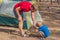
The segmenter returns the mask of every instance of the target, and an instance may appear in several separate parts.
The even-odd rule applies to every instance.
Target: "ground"
[[[22,37],[20,36],[18,28],[16,28],[5,26],[0,26],[0,40],[42,40],[40,38],[32,36],[30,37]],[[60,30],[57,26],[56,28],[52,27],[48,27],[51,32],[51,35],[47,38],[43,40],[60,40],[60,37],[59,39],[60,35]],[[45,23],[49,25],[47,22]]]
[[[40,38],[32,36],[30,37],[21,37],[18,32],[19,32],[18,28],[16,28],[5,26],[0,26],[0,40],[42,40]],[[46,15],[43,19],[45,24],[47,25],[51,33],[49,37],[43,40],[60,40],[60,30],[59,27],[60,29],[59,25],[60,27],[59,23],[60,25],[60,20],[54,19],[56,18],[51,18],[47,16]]]
[[[39,3],[42,4],[42,5],[39,6],[42,6],[42,8],[40,8],[40,11],[42,14],[44,22],[48,27],[51,33],[49,37],[43,40],[60,40],[60,5],[54,6],[54,5],[56,5],[55,3],[53,6],[50,6],[50,5],[45,5],[46,3],[44,3],[44,8],[43,8],[43,3]],[[19,32],[18,28],[8,27],[8,26],[0,26],[0,40],[42,40],[40,38],[32,36],[31,37],[21,37],[18,32]],[[48,7],[49,9],[46,8]],[[47,4],[48,4],[48,3]],[[49,7],[48,6],[49,6]]]
[[[42,40],[40,38],[32,36],[30,37],[21,37],[19,33],[17,32],[19,32],[18,28],[16,28],[5,26],[0,26],[0,40]],[[59,28],[60,24],[59,26],[60,20],[56,20],[55,18],[54,21],[52,17],[50,20],[50,17],[46,17],[46,15],[44,19],[43,17],[44,22],[48,27],[51,33],[49,37],[43,40],[60,40],[60,28],[59,30],[60,26]],[[53,20],[53,21],[52,22],[52,20]]]

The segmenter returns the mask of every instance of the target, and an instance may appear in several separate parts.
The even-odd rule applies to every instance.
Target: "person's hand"
[[[22,17],[20,15],[18,18],[18,21],[22,20]]]

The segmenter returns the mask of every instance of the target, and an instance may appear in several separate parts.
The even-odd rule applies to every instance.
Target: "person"
[[[47,38],[50,34],[50,32],[48,28],[45,24],[42,23],[44,22],[39,22],[39,21],[34,25],[36,26],[33,25],[29,30],[30,32],[38,34],[36,35],[43,38]]]
[[[34,11],[36,11],[35,7],[29,2],[27,1],[23,1],[18,3],[14,6],[14,13],[17,18],[18,22],[19,29],[22,36],[25,36],[25,32],[23,30],[23,13],[21,12],[27,12],[31,11],[31,15],[33,23],[34,25]]]

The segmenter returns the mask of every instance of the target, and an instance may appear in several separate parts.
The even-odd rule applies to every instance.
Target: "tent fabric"
[[[7,25],[15,27],[18,27],[18,21],[15,16],[13,10],[14,5],[18,2],[23,0],[2,0],[4,1],[0,2],[0,25]],[[25,17],[23,24],[23,28],[26,29],[28,29],[32,24],[32,23],[31,19],[32,21],[30,12],[25,12],[23,13]],[[32,4],[32,0],[27,0],[30,1]],[[38,13],[37,11],[38,15],[39,15],[39,11]],[[41,16],[39,16],[38,20],[40,17]],[[35,11],[35,13],[36,13],[36,12]],[[29,17],[28,18],[28,16],[29,16]]]

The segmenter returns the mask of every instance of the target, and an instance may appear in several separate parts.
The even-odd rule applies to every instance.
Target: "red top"
[[[18,7],[20,7],[20,10],[24,12],[28,12],[29,11],[32,4],[30,2],[22,1],[24,2],[20,2],[15,5],[14,8],[15,9]]]

